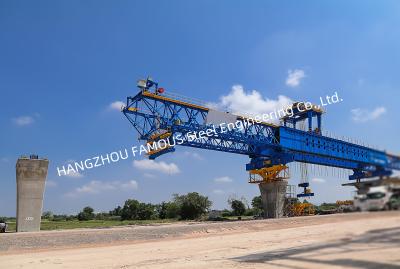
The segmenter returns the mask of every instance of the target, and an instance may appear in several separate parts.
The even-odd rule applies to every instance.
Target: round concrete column
[[[264,212],[264,218],[279,218],[283,216],[283,211],[287,186],[288,182],[284,180],[280,181],[277,181],[261,183],[259,185],[263,206]]]

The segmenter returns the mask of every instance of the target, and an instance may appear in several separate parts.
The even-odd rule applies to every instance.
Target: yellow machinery
[[[336,200],[336,205],[341,206],[341,205],[350,206],[354,204],[354,201],[352,200],[338,200],[337,202]]]
[[[163,131],[165,132],[157,133],[156,133],[150,136],[150,137],[146,144],[147,148],[150,149],[147,154],[148,155],[150,156],[166,149],[167,149],[172,147],[167,143],[167,138],[169,138],[172,134],[172,133],[168,131]],[[157,146],[153,145],[156,144],[157,144]]]
[[[275,165],[268,167],[264,167],[260,169],[251,170],[249,173],[249,183],[255,183],[272,182],[272,181],[288,179],[289,177],[289,173],[288,166],[281,164],[277,165]]]
[[[288,205],[287,211],[287,215],[290,217],[295,216],[300,216],[315,215],[315,207],[313,204],[306,202],[300,203],[302,202],[296,202],[298,203],[293,203]]]

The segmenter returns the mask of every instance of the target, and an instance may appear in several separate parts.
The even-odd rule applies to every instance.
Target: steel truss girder
[[[215,134],[195,141],[185,141],[182,145],[248,155],[257,155],[257,149],[267,144],[272,145],[277,145],[278,141],[276,137],[277,128],[271,125],[261,124],[255,123],[251,124],[243,118],[238,118],[237,122],[242,122],[243,130],[233,129],[229,130],[225,127],[209,125],[205,125],[208,110],[195,108],[163,100],[156,99],[158,97],[144,96],[140,93],[133,97],[128,97],[127,102],[127,106],[122,110],[125,115],[139,133],[139,139],[147,140],[159,129],[171,131],[174,136],[180,135],[183,137],[192,132],[198,133],[201,131],[205,132],[209,129],[213,129]]]
[[[391,157],[383,151],[381,151],[339,140],[323,136],[286,127],[280,127],[280,145],[286,149],[297,153],[295,156],[295,161],[300,161],[304,158],[304,162],[314,163],[327,165],[350,169],[361,169],[366,170],[369,166],[380,167],[390,169],[399,169],[399,157],[392,156]]]
[[[162,129],[173,133],[169,139],[180,134],[185,140],[180,145],[247,155],[253,160],[246,166],[247,170],[262,168],[265,160],[270,160],[270,165],[285,164],[295,161],[355,170],[354,175],[349,178],[366,177],[372,174],[379,176],[383,176],[391,173],[391,169],[400,169],[400,157],[388,154],[384,152],[316,134],[282,126],[277,126],[260,123],[250,124],[247,119],[238,116],[237,120],[242,122],[244,128],[240,130],[234,129],[222,132],[221,127],[206,125],[206,120],[209,109],[166,98],[162,98],[149,92],[141,91],[136,96],[127,98],[127,105],[122,111],[138,132],[140,140],[147,140],[154,134]],[[205,131],[210,128],[216,129],[216,134],[193,140],[187,139],[187,135],[192,132]],[[154,158],[164,153],[174,151],[173,147],[150,158]]]

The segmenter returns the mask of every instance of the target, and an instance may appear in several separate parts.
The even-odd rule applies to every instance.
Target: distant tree
[[[122,212],[122,210],[121,206],[117,206],[117,207],[110,211],[109,210],[109,215],[112,216],[121,216]]]
[[[261,196],[255,196],[252,200],[251,204],[255,215],[259,214],[263,212],[263,207],[262,200]]]
[[[167,219],[171,219],[178,218],[180,213],[180,208],[178,204],[174,202],[170,202],[166,203],[166,217]]]
[[[156,210],[156,209],[154,205],[149,203],[140,203],[138,209],[137,214],[137,218],[140,220],[145,220],[154,219],[157,217]]]
[[[261,196],[255,196],[252,200],[251,204],[253,208],[261,209],[261,210],[263,209],[262,200]]]
[[[179,214],[181,219],[196,219],[207,212],[213,203],[205,196],[203,196],[196,192],[192,192],[185,195],[181,195],[175,194],[173,201],[179,208]]]
[[[105,212],[101,212],[96,214],[95,215],[95,219],[98,220],[105,220],[109,219],[110,215],[109,213]]]
[[[42,213],[42,217],[40,218],[48,220],[53,220],[54,218],[54,216],[52,212],[50,211],[46,211]]]
[[[246,216],[252,216],[259,215],[259,210],[254,208],[250,208],[246,209],[246,210],[244,214]]]
[[[242,200],[238,200],[233,199],[228,201],[232,209],[232,214],[236,216],[240,216],[244,214],[246,210],[246,207]]]
[[[156,209],[158,216],[158,218],[162,219],[166,219],[166,206],[167,202],[164,201],[162,202],[161,203],[156,205]]]
[[[54,215],[52,221],[64,221],[69,220],[67,215],[63,214],[65,215]]]
[[[72,221],[77,219],[77,216],[71,215],[67,215],[69,216],[66,216],[65,220],[68,221]],[[64,216],[63,214],[62,216]]]
[[[79,213],[77,217],[79,221],[82,221],[93,220],[95,216],[94,211],[94,209],[88,206],[84,208],[83,209],[80,213]]]
[[[124,220],[133,220],[138,219],[138,213],[140,202],[134,199],[129,199],[127,200],[126,200],[121,212],[121,219]]]
[[[158,214],[158,218],[163,219],[169,219],[178,218],[179,216],[180,208],[178,204],[174,202],[161,202],[163,203],[159,204],[156,206],[156,210]]]
[[[230,210],[226,209],[225,209],[221,212],[221,216],[223,217],[227,217],[232,216],[232,212]]]

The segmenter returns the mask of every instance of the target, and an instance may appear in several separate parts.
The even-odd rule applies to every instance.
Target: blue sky
[[[0,1],[0,123],[2,127],[0,134],[0,215],[15,215],[15,162],[20,155],[34,153],[51,159],[45,196],[44,209],[59,213],[73,213],[90,204],[96,211],[109,210],[130,197],[148,202],[158,202],[169,199],[173,193],[200,192],[208,195],[216,208],[224,208],[229,195],[243,196],[249,199],[258,194],[258,186],[248,184],[245,168],[248,157],[181,147],[175,153],[163,156],[151,167],[135,167],[131,159],[91,170],[74,177],[58,177],[56,167],[70,160],[80,160],[138,144],[136,133],[124,116],[109,105],[136,93],[136,79],[150,75],[168,90],[214,103],[221,102],[221,97],[228,96],[232,106],[237,105],[232,89],[233,85],[241,85],[245,98],[258,98],[257,103],[263,105],[268,98],[274,104],[280,94],[293,100],[317,101],[319,97],[337,91],[344,101],[329,107],[323,119],[323,128],[339,136],[351,137],[400,154],[398,117],[400,54],[400,3],[395,1],[160,1]],[[314,180],[312,186],[316,196],[312,201],[317,203],[349,198],[352,190],[339,185],[347,180],[329,176]],[[297,184],[300,176],[295,174],[289,183]],[[289,71],[294,77],[288,81]]]

